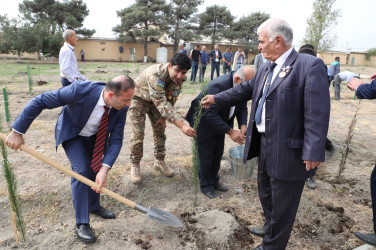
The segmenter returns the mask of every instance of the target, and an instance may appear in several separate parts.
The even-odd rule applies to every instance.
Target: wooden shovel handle
[[[33,149],[23,144],[20,147],[20,149],[40,160],[57,169],[70,176],[91,187],[93,187],[97,188],[98,185],[94,182],[64,166],[56,162],[40,153],[37,152]],[[132,201],[127,199],[124,197],[104,187],[101,188],[101,193],[103,193],[115,199],[120,202],[125,204],[133,208],[136,206],[136,203]],[[4,141],[5,142],[7,135],[0,133],[0,139]]]

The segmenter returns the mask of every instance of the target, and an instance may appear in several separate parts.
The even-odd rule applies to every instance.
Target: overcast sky
[[[336,0],[335,8],[341,10],[341,16],[338,20],[338,24],[332,30],[337,36],[336,44],[334,49],[342,50],[351,49],[355,51],[364,51],[372,48],[376,48],[376,33],[375,20],[376,0]],[[307,18],[311,15],[313,0],[261,0],[256,1],[250,0],[205,0],[203,5],[199,7],[199,13],[203,12],[207,6],[210,6],[215,4],[225,6],[238,18],[259,11],[267,13],[274,17],[285,19],[292,27],[294,31],[294,39],[293,44],[298,46],[305,34],[306,22]],[[116,37],[112,32],[112,28],[120,23],[120,18],[117,17],[116,11],[127,7],[135,2],[134,0],[107,0],[103,1],[95,0],[83,0],[86,4],[90,12],[89,16],[84,20],[84,28],[96,29],[95,37]],[[10,17],[16,17],[18,13],[18,5],[23,0],[0,0],[0,15],[6,14]]]

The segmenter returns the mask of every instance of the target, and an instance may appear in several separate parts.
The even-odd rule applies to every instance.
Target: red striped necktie
[[[94,148],[91,164],[91,167],[96,174],[100,169],[102,164],[103,158],[104,148],[106,139],[108,124],[108,112],[109,108],[106,106],[104,106],[105,111],[104,112],[101,119],[98,130]]]

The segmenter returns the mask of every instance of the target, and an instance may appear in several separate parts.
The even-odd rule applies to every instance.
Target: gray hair
[[[291,26],[285,21],[281,19],[273,18],[267,20],[258,27],[257,34],[258,34],[263,30],[264,30],[268,33],[269,41],[273,41],[274,40],[276,36],[282,36],[284,40],[285,44],[291,46],[293,39],[293,32]]]
[[[244,82],[245,80],[244,70],[243,66],[239,68],[234,75],[234,76],[237,75],[240,77],[241,82]]]
[[[69,37],[73,35],[74,31],[70,29],[68,29],[64,31],[63,34],[64,41],[67,41]]]

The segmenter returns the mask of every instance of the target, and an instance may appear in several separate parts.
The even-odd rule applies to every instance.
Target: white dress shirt
[[[68,43],[64,42],[64,44],[61,48],[59,54],[60,76],[68,79],[68,81],[73,82],[77,80],[85,81],[87,79],[79,72],[76,58],[74,54],[74,50],[73,46]]]
[[[279,72],[286,60],[290,54],[292,52],[293,48],[291,48],[287,51],[276,60],[275,63],[277,64],[274,69],[272,78],[271,83],[271,85],[269,89],[269,91],[271,87],[275,78]],[[260,122],[257,126],[258,132],[263,133],[265,133],[265,106],[266,100],[263,105],[261,117],[261,121]],[[265,89],[265,84],[264,87]],[[261,99],[260,100],[261,102]]]
[[[355,75],[353,72],[348,71],[345,71],[341,72],[338,74],[341,80],[342,81],[344,81],[349,82],[353,77],[354,79]]]
[[[106,106],[106,105],[103,98],[103,93],[104,89],[102,91],[99,98],[97,103],[92,112],[87,122],[84,127],[78,135],[88,137],[96,134],[98,130],[101,119],[103,114],[105,110],[104,106]],[[108,168],[112,168],[110,166],[106,164],[101,164],[108,167]]]
[[[87,122],[84,127],[79,134],[81,136],[89,137],[96,134],[98,130],[101,119],[103,114],[105,110],[104,108],[106,105],[103,98],[103,93],[104,89],[102,91],[99,98],[97,103],[92,112]]]
[[[216,58],[215,57],[215,62],[219,62],[219,58],[217,57],[219,53],[218,54],[218,50],[215,50]]]

